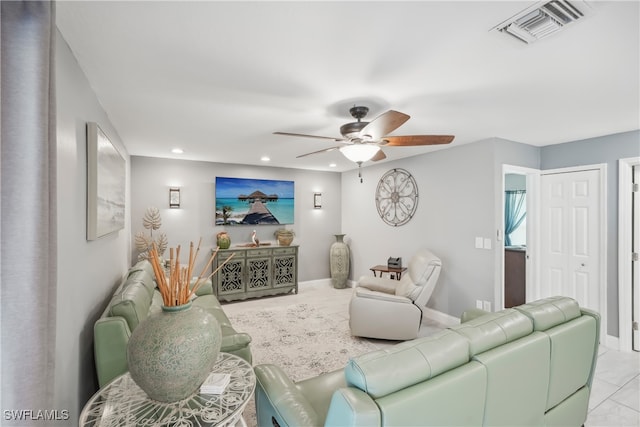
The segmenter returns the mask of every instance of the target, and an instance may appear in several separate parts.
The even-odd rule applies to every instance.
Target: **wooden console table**
[[[298,265],[298,246],[286,246],[234,247],[223,250],[219,250],[212,267],[214,270],[232,254],[233,256],[219,271],[213,278],[213,287],[214,293],[220,301],[242,300],[257,297],[298,292],[298,277],[297,273]]]
[[[384,265],[377,265],[370,268],[376,278],[376,272],[380,272],[380,276],[381,278],[383,273],[389,273],[392,279],[400,280],[403,272],[407,270],[407,267],[397,268],[390,268]]]

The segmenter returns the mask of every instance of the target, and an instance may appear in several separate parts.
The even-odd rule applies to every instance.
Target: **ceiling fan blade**
[[[371,158],[371,161],[378,161],[383,160],[387,157],[381,148],[374,156],[375,157]]]
[[[410,117],[409,115],[393,110],[389,110],[376,118],[364,127],[360,132],[361,137],[368,136],[374,140],[378,140],[399,127],[407,121]]]
[[[408,136],[387,136],[383,138],[382,144],[386,146],[413,146],[432,145],[447,144],[453,141],[454,137],[453,135],[410,135]]]
[[[290,136],[301,137],[311,138],[322,139],[326,139],[336,141],[344,141],[344,139],[343,138],[331,137],[320,136],[304,134],[295,133],[281,132],[273,132],[273,134],[278,135]]]
[[[317,154],[321,153],[328,152],[340,149],[342,147],[337,146],[336,147],[332,147],[325,149],[312,152],[296,156],[296,158],[298,158],[305,157],[310,155]]]

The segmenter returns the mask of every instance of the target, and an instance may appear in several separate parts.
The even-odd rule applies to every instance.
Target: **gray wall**
[[[602,163],[607,163],[607,291],[608,335],[618,336],[618,159],[640,156],[640,130],[539,148],[496,138],[469,145],[455,146],[420,156],[367,167],[362,170],[364,183],[360,184],[355,170],[344,174],[342,191],[343,203],[342,224],[352,251],[352,280],[367,273],[370,266],[384,262],[390,256],[402,256],[406,261],[419,246],[429,247],[442,257],[443,267],[441,278],[429,306],[452,316],[459,316],[465,309],[475,306],[476,299],[494,301],[495,284],[502,274],[500,253],[495,250],[503,244],[495,239],[496,231],[502,227],[502,165],[510,165],[542,170]],[[420,194],[418,210],[413,220],[401,227],[389,227],[377,215],[374,197],[377,182],[386,171],[395,167],[407,169],[416,178]],[[492,238],[492,250],[474,248],[475,236]]]
[[[622,133],[568,143],[541,147],[541,170],[605,163],[607,164],[607,305],[607,323],[608,335],[619,336],[618,281],[618,159],[640,156],[640,131],[635,131]]]
[[[186,249],[192,240],[195,245],[202,238],[201,254],[210,254],[215,245],[215,235],[221,231],[228,231],[233,245],[250,242],[251,230],[256,229],[258,238],[263,242],[275,242],[274,231],[282,226],[261,225],[257,226],[214,226],[215,203],[214,198],[216,176],[248,178],[293,180],[295,184],[295,201],[294,224],[285,226],[295,232],[294,244],[299,245],[299,280],[304,281],[329,278],[329,250],[334,234],[340,231],[341,210],[340,187],[341,177],[340,173],[309,171],[294,169],[252,166],[131,156],[132,234],[142,231],[149,235],[142,225],[142,218],[147,207],[154,206],[160,209],[163,226],[157,231],[167,233],[170,248],[179,245]],[[177,185],[181,190],[181,209],[169,209],[168,204],[168,188]],[[313,209],[313,192],[322,192],[322,209]],[[197,272],[201,271],[209,256],[200,254]],[[132,260],[136,259],[138,252],[132,247]]]
[[[475,306],[476,299],[494,301],[494,290],[501,273],[501,243],[495,239],[496,231],[502,227],[502,165],[510,165],[542,170],[602,163],[606,163],[608,172],[607,181],[607,267],[608,335],[618,336],[618,194],[618,159],[640,156],[640,130],[623,133],[539,148],[496,138],[469,145],[457,146],[415,157],[363,168],[364,183],[360,184],[356,171],[344,172],[342,189],[343,205],[342,222],[352,254],[351,278],[355,280],[361,275],[371,274],[368,267],[383,262],[390,256],[402,256],[406,261],[419,246],[426,246],[435,251],[444,261],[441,278],[429,306],[457,318],[465,309]],[[375,204],[375,190],[379,179],[385,172],[395,167],[407,169],[417,180],[419,191],[419,206],[415,217],[406,225],[399,227],[388,226],[377,215]],[[493,242],[491,250],[473,248],[475,236],[490,238]]]
[[[457,318],[466,308],[475,307],[476,299],[493,301],[498,244],[495,239],[496,221],[496,206],[501,205],[502,163],[526,167],[538,167],[538,155],[535,147],[498,139],[490,139],[473,144],[451,147],[419,156],[367,167],[362,170],[364,183],[360,183],[356,171],[344,173],[342,191],[342,229],[351,248],[352,263],[351,277],[356,280],[362,275],[370,275],[369,266],[386,262],[388,257],[402,257],[405,264],[419,247],[428,247],[442,259],[443,267],[437,287],[428,306]],[[400,227],[389,226],[379,218],[375,204],[375,192],[378,181],[384,173],[396,167],[405,169],[416,178],[419,192],[418,210],[410,222]],[[489,238],[492,242],[492,249],[475,249],[475,237]]]
[[[64,40],[57,32],[56,44],[57,124],[57,156],[58,192],[57,196],[58,246],[57,309],[54,408],[70,410],[68,425],[77,425],[77,419],[84,404],[97,388],[93,358],[93,324],[103,309],[114,287],[118,285],[129,264],[129,209],[125,214],[125,229],[95,241],[86,241],[86,121],[96,121],[128,161],[128,155],[114,129]]]

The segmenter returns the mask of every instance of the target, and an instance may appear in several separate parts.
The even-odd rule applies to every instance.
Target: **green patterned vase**
[[[228,232],[219,232],[216,236],[216,242],[217,246],[221,249],[228,249],[230,246],[231,242],[230,237],[227,233]]]
[[[341,289],[346,287],[349,274],[350,262],[350,249],[344,241],[344,234],[335,234],[336,241],[331,245],[330,252],[330,272],[332,281],[334,288]]]
[[[186,398],[195,393],[210,373],[217,359],[221,343],[221,330],[218,322],[212,314],[199,307],[193,306],[190,302],[184,305],[173,307],[162,307],[162,311],[152,315],[136,327],[129,340],[127,348],[127,359],[131,377],[142,390],[152,399],[163,402],[175,402]]]

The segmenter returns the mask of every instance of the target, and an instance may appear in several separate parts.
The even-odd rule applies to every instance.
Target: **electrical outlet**
[[[481,300],[477,300],[476,303],[476,308],[479,309],[483,309],[483,302]]]
[[[489,301],[482,301],[482,309],[485,311],[491,312],[491,302]]]

